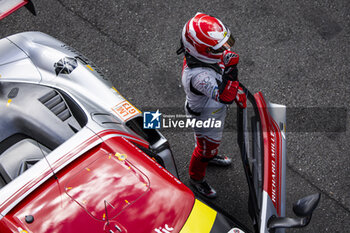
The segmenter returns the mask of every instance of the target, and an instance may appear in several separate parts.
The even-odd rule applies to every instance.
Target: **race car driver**
[[[235,102],[242,108],[246,108],[246,97],[243,91],[239,86],[237,65],[239,60],[239,56],[230,50],[235,41],[229,29],[218,19],[209,15],[201,13],[198,13],[186,23],[182,31],[181,46],[177,53],[180,54],[184,53],[184,59],[182,73],[182,82],[186,95],[185,108],[186,114],[198,121],[204,121],[210,118],[221,122],[220,127],[194,127],[196,145],[191,158],[189,168],[190,181],[192,186],[201,194],[209,198],[214,198],[217,196],[216,192],[204,179],[208,164],[213,164],[221,166],[227,166],[231,164],[231,158],[218,155],[218,148],[220,144],[223,132],[225,118],[228,104]]]

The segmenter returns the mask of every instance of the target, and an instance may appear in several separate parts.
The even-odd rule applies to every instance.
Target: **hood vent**
[[[65,101],[59,93],[54,90],[52,90],[40,98],[39,101],[42,103],[52,112],[59,118],[63,121],[64,121],[71,117],[71,113]]]

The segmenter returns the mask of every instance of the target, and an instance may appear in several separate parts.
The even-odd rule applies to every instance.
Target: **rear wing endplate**
[[[32,4],[31,0],[0,0],[0,20],[6,17],[14,12],[23,6],[24,6],[34,15],[36,15],[35,9],[33,3]]]

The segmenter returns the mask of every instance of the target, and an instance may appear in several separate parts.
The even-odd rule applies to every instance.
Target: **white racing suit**
[[[204,128],[194,127],[196,146],[193,152],[189,168],[190,177],[195,180],[203,180],[209,160],[217,155],[223,132],[225,119],[227,110],[227,104],[221,102],[220,98],[219,89],[222,82],[222,74],[224,66],[219,64],[213,65],[209,65],[204,67],[199,65],[193,66],[188,63],[185,57],[182,73],[182,82],[186,95],[185,110],[187,115],[200,121],[205,121],[211,118],[216,122],[220,120],[221,124],[220,127],[215,128],[215,127]],[[237,90],[232,95],[236,95]],[[189,64],[192,68],[188,67]]]

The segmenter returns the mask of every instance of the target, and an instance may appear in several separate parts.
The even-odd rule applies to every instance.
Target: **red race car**
[[[38,32],[26,32],[0,39],[0,159],[0,232],[38,233],[53,232],[76,232],[135,233],[139,232],[172,233],[231,233],[250,232],[250,227],[246,227],[228,214],[199,198],[179,180],[169,143],[157,129],[144,129],[142,113],[124,98],[119,93],[92,62],[69,46],[45,34]],[[285,142],[285,106],[273,104],[266,101],[261,93],[253,95],[244,86],[252,112],[238,108],[238,139],[249,189],[249,212],[254,224],[254,232],[283,232],[286,227],[299,227],[307,225],[320,197],[316,194],[299,200],[293,208],[298,218],[285,218]]]

